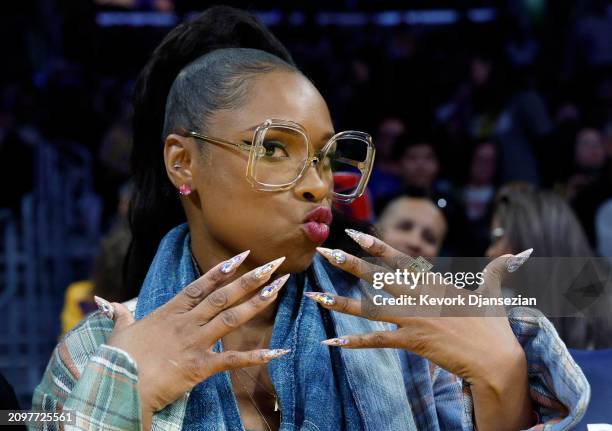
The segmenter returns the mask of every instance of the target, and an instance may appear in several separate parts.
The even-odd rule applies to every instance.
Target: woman
[[[612,304],[609,292],[600,291],[596,297],[592,294],[570,293],[573,287],[584,288],[594,276],[601,280],[607,280],[609,269],[600,259],[596,259],[583,230],[571,208],[560,196],[553,192],[536,190],[530,187],[509,185],[497,194],[491,229],[491,243],[486,253],[488,257],[494,258],[507,253],[515,253],[530,244],[534,249],[533,257],[538,257],[538,264],[523,272],[523,278],[529,281],[529,286],[539,286],[528,290],[538,299],[538,304],[554,324],[560,336],[569,348],[612,348],[612,321],[608,315]]]
[[[546,320],[531,312],[506,318],[440,319],[388,318],[397,327],[361,317],[357,277],[368,278],[373,266],[353,255],[336,250],[317,248],[329,233],[331,198],[349,201],[363,191],[374,157],[367,135],[356,132],[335,135],[327,106],[318,91],[296,68],[282,45],[251,16],[235,9],[218,6],[172,31],[155,51],[139,81],[135,109],[134,163],[136,187],[132,218],[134,241],[127,267],[131,283],[143,283],[133,318],[122,304],[106,305],[72,332],[58,346],[34,398],[35,408],[53,411],[64,409],[77,411],[77,426],[84,428],[222,430],[339,430],[494,429],[529,428],[540,419],[559,422],[550,429],[568,429],[580,418],[588,400],[589,387]],[[373,237],[349,231],[364,250],[396,266],[407,258]],[[363,180],[355,190],[333,190],[332,173],[343,163],[346,169],[358,167]],[[490,264],[488,285],[498,285],[502,275],[525,260],[508,254]],[[554,360],[547,351],[560,352]]]

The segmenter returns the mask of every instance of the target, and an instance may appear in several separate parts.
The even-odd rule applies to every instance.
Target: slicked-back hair
[[[132,238],[124,267],[125,284],[131,296],[137,295],[162,237],[172,228],[186,220],[177,192],[167,176],[163,156],[164,135],[178,128],[202,128],[213,111],[240,104],[247,96],[251,78],[260,73],[265,73],[277,68],[296,70],[294,62],[286,49],[258,19],[248,12],[225,6],[217,6],[209,9],[192,21],[183,23],[171,30],[153,53],[137,80],[134,92],[133,147],[131,161],[134,180],[134,190],[129,216]]]

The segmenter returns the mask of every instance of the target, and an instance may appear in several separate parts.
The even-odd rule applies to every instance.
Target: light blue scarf
[[[406,388],[401,377],[403,371],[397,351],[389,349],[342,350],[321,345],[321,340],[339,335],[368,332],[385,329],[380,323],[338,313],[330,313],[303,296],[303,291],[322,290],[346,296],[359,297],[356,281],[317,257],[308,272],[291,276],[280,296],[270,348],[291,348],[291,353],[269,363],[269,372],[277,394],[282,413],[281,431],[339,430],[414,431],[416,427],[406,394]],[[138,299],[136,318],[140,319],[168,301],[198,276],[191,259],[189,229],[184,223],[170,231],[163,239],[147,275]],[[221,372],[197,385],[190,394],[183,429],[196,431],[244,430],[228,372]],[[219,351],[223,348],[219,341],[215,348]]]

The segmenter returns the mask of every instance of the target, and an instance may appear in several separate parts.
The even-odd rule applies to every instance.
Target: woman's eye
[[[273,157],[278,158],[285,157],[289,157],[289,153],[288,153],[285,145],[280,142],[276,141],[267,141],[262,144],[265,150],[265,157]]]

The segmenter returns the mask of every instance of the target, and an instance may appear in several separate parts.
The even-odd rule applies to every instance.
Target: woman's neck
[[[199,227],[190,222],[189,224],[191,235],[191,251],[200,272],[204,274],[221,262],[229,259],[244,250],[236,251],[230,250],[210,236],[207,230]],[[266,327],[272,325],[274,321],[277,307],[275,304],[265,309],[244,325],[248,327]],[[226,284],[228,284],[259,266],[248,258],[238,267]],[[239,303],[249,300],[253,296],[259,293],[260,289],[266,285],[265,284],[251,294],[247,294]],[[272,279],[277,278],[273,274]]]

